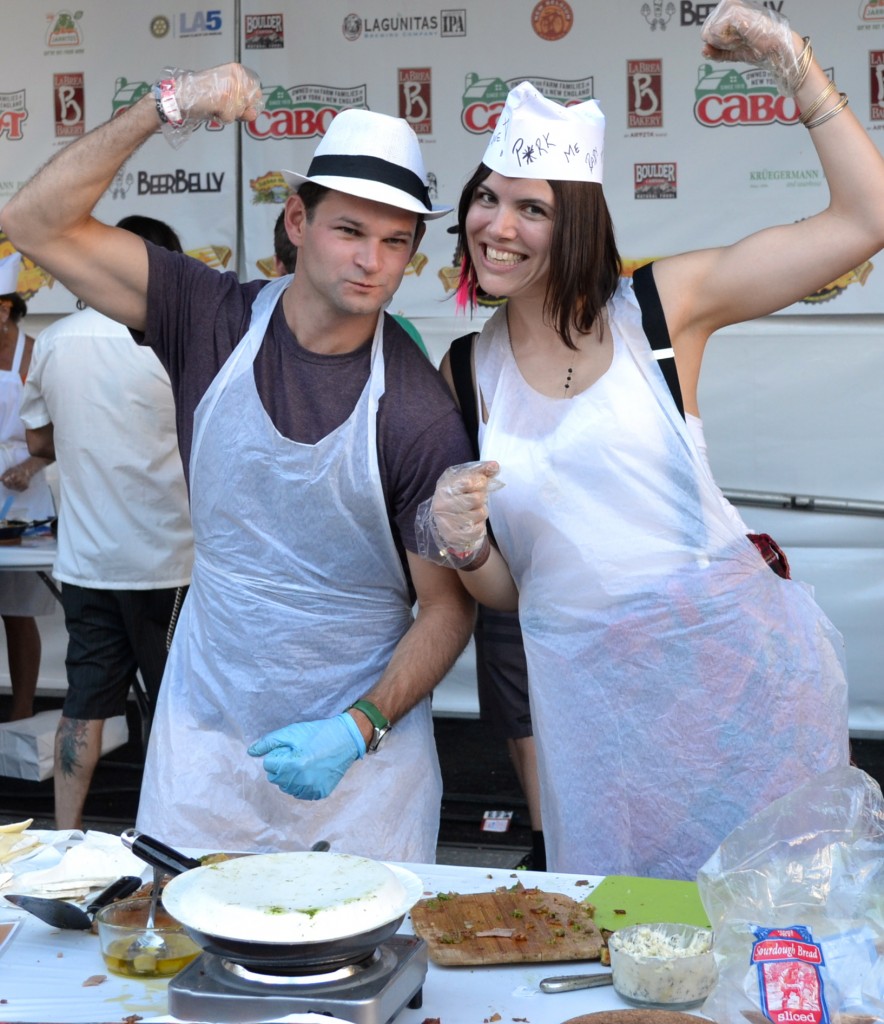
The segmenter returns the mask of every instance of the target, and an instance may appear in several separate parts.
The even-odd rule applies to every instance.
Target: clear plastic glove
[[[803,72],[794,49],[793,33],[787,19],[776,11],[749,0],[721,0],[704,22],[701,35],[705,45],[703,55],[714,60],[745,62],[768,70],[773,76],[780,92],[786,96],[794,96],[803,78]]]
[[[198,124],[208,121],[228,123],[238,120],[253,121],[264,108],[264,100],[260,79],[256,73],[240,64],[232,63],[201,71],[190,71],[172,68],[164,69],[163,78],[174,82],[173,94],[182,122],[178,124],[164,122],[162,129],[168,141],[176,148],[189,136]]]
[[[434,495],[419,505],[415,524],[418,552],[423,559],[439,564],[460,569],[467,567],[483,549],[487,535],[487,493],[504,486],[496,477],[500,466],[495,462],[472,462],[451,467],[439,477]]]
[[[267,734],[247,748],[250,756],[264,758],[263,766],[269,781],[291,796],[306,800],[318,800],[329,796],[352,764],[366,755],[365,742],[353,717],[345,712],[331,719],[292,724]]]

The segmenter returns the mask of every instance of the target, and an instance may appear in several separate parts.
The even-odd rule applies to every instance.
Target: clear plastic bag
[[[719,981],[700,1011],[722,1024],[870,1024],[884,1020],[884,800],[878,783],[857,768],[837,768],[819,776],[775,802],[731,833],[698,873],[699,892],[714,930]]]

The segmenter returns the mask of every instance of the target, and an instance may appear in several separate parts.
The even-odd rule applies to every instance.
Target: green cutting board
[[[597,908],[593,919],[601,930],[615,930],[637,924],[665,922],[681,923],[709,927],[710,923],[702,905],[695,882],[624,876],[607,876],[585,899]]]

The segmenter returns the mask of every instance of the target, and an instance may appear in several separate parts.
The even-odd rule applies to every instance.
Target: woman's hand
[[[485,548],[487,537],[486,521],[488,517],[487,498],[488,492],[503,486],[497,478],[500,466],[495,462],[474,462],[450,467],[439,477],[434,495],[419,507],[416,523],[417,540],[421,557],[436,563],[459,569],[467,568]]]
[[[22,462],[6,470],[0,477],[0,482],[11,491],[22,492],[27,490],[35,473],[44,468],[46,464],[45,460],[34,457],[30,457]]]
[[[703,55],[715,60],[746,62],[770,71],[783,95],[793,96],[801,83],[806,67],[801,66],[795,51],[795,37],[787,19],[776,11],[749,0],[722,0],[707,18],[701,31],[705,45]]]

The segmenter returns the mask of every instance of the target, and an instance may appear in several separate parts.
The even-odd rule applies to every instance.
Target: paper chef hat
[[[21,262],[21,255],[17,252],[9,255],[0,260],[0,295],[4,295],[11,294],[17,291],[17,286]]]
[[[568,108],[546,98],[527,80],[510,91],[482,161],[487,166],[506,177],[594,182],[602,183],[605,118],[596,101],[592,99]]]

